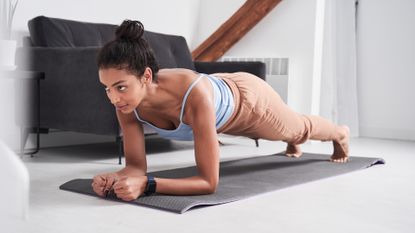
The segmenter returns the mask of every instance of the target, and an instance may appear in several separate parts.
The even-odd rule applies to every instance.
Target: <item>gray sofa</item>
[[[99,82],[96,60],[97,50],[107,42],[113,39],[117,25],[91,23],[39,16],[28,21],[30,36],[28,45],[18,49],[17,53],[18,61],[26,61],[19,64],[19,69],[45,72],[45,80],[41,81],[40,94],[40,127],[44,129],[58,129],[62,130],[104,135],[111,135],[119,139],[120,131],[114,108],[107,98],[103,87]],[[260,62],[194,62],[184,37],[146,31],[144,35],[154,52],[160,68],[187,68],[203,73],[246,71],[254,74],[261,78],[265,79],[265,64]],[[144,133],[149,134],[154,132],[146,128]]]

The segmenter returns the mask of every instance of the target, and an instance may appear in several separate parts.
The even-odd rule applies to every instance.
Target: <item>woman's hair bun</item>
[[[144,27],[142,23],[140,21],[130,20],[124,20],[122,24],[117,28],[116,33],[116,40],[120,40],[133,41],[139,40],[143,35],[144,31]]]

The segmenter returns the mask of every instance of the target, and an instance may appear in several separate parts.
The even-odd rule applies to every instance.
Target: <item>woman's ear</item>
[[[143,75],[143,82],[147,84],[151,83],[153,79],[153,76],[151,68],[147,67],[146,68]]]

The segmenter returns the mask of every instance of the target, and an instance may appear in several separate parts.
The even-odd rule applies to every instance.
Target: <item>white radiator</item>
[[[246,57],[233,57],[227,56],[229,57],[223,57],[218,61],[258,61],[266,63],[266,80],[268,84],[273,87],[273,89],[277,91],[285,102],[287,103],[288,91],[288,82],[289,58],[274,58],[266,57],[262,58]]]

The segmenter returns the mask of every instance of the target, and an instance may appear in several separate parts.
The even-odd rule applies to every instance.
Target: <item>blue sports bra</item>
[[[218,129],[225,124],[232,114],[234,110],[234,101],[233,96],[231,90],[227,84],[222,80],[210,75],[205,74],[201,74],[198,78],[193,81],[186,92],[182,102],[181,110],[179,119],[180,123],[176,129],[170,130],[159,128],[149,122],[141,119],[138,114],[137,110],[134,110],[135,115],[138,120],[139,121],[148,125],[156,131],[161,137],[174,140],[193,141],[193,131],[191,127],[182,121],[185,106],[187,98],[194,86],[200,81],[202,77],[207,77],[211,83],[213,88],[216,120],[216,129]]]

